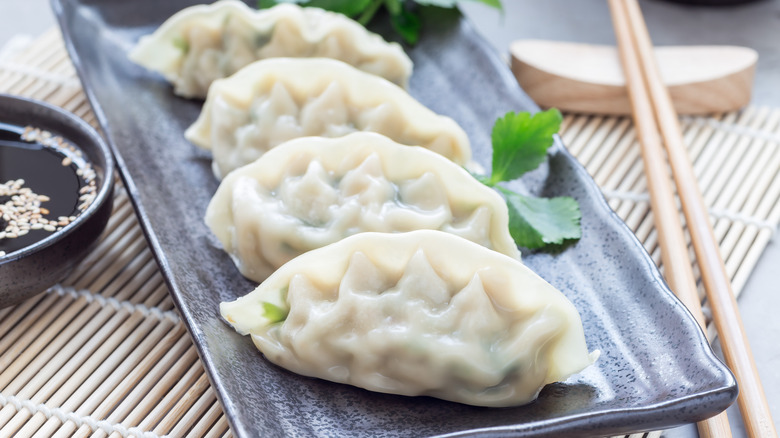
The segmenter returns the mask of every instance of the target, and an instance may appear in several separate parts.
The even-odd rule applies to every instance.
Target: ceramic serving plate
[[[125,56],[140,36],[150,32],[191,1],[52,0],[71,56],[109,142],[148,239],[236,436],[270,436],[473,436],[593,436],[662,428],[697,421],[723,410],[732,403],[738,391],[732,374],[714,355],[691,316],[669,291],[655,266],[633,234],[608,207],[594,182],[559,142],[553,149],[548,164],[530,174],[515,188],[538,194],[575,196],[583,212],[583,239],[559,255],[525,254],[524,262],[565,293],[581,312],[589,349],[602,351],[596,364],[565,382],[546,386],[537,401],[523,407],[496,409],[472,407],[431,398],[385,395],[292,374],[267,362],[247,338],[238,335],[218,318],[218,303],[248,293],[255,285],[242,278],[202,221],[206,206],[218,185],[210,170],[210,155],[185,141],[183,133],[200,111],[201,102],[177,98],[163,79],[130,62]],[[435,111],[452,117],[463,126],[471,138],[477,159],[487,168],[490,160],[490,133],[494,119],[510,110],[536,110],[536,106],[518,87],[507,67],[456,11],[432,16],[427,11],[425,33],[419,44],[407,50],[416,65],[409,92]]]

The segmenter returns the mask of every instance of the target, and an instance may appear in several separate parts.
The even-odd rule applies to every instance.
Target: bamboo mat
[[[0,437],[171,436],[231,437],[229,427],[146,243],[122,184],[117,187],[115,208],[100,246],[63,283],[13,308],[0,310]],[[780,218],[780,126],[780,109],[748,108],[744,111],[713,118],[684,118],[685,137],[709,205],[735,292],[740,293],[760,254],[773,235]],[[595,178],[612,207],[642,241],[658,265],[660,260],[639,153],[631,123],[625,118],[566,115],[562,131],[563,141]],[[0,92],[33,97],[61,106],[97,126],[56,28],[35,40],[14,40],[0,52]],[[662,432],[635,434],[632,438],[661,436]]]

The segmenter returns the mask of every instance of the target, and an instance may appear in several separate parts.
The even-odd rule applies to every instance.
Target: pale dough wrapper
[[[359,70],[340,61],[322,58],[276,58],[254,62],[230,77],[215,81],[210,88],[206,102],[197,120],[185,133],[186,138],[198,146],[212,151],[214,173],[220,179],[236,168],[252,162],[269,150],[285,141],[305,136],[339,137],[355,131],[378,132],[401,144],[421,146],[440,154],[460,165],[471,165],[471,149],[467,135],[452,119],[436,114],[411,97],[406,91],[386,80]]]
[[[222,181],[207,210],[205,221],[245,277],[260,282],[286,262],[307,251],[327,245],[358,232],[402,232],[420,229],[435,229],[455,234],[518,259],[520,254],[508,230],[508,213],[505,201],[492,189],[479,182],[462,168],[438,154],[419,147],[401,145],[377,133],[357,132],[338,138],[306,137],[289,141],[269,151],[256,161],[233,171]]]
[[[381,76],[405,88],[412,71],[412,62],[398,43],[388,43],[381,37],[366,30],[363,26],[343,15],[314,8],[303,8],[294,4],[280,4],[269,9],[255,10],[237,0],[222,0],[209,5],[197,5],[181,10],[163,23],[153,34],[142,37],[129,56],[132,61],[161,74],[174,85],[174,93],[191,98],[204,98],[211,83],[215,80],[229,76],[254,61],[274,57],[327,57],[341,60],[369,73]]]
[[[588,353],[580,316],[569,300],[519,261],[456,236],[438,231],[423,230],[406,233],[361,233],[297,257],[280,268],[251,293],[232,302],[220,303],[221,316],[241,334],[248,334],[268,360],[293,372],[382,392],[412,396],[425,395],[468,404],[495,407],[521,405],[534,400],[545,384],[564,380],[593,363],[599,352]]]

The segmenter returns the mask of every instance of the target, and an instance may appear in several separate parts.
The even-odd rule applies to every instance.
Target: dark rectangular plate
[[[386,395],[296,375],[267,363],[248,338],[239,336],[218,318],[218,303],[248,293],[254,285],[241,277],[201,220],[217,182],[211,172],[209,154],[186,142],[182,132],[196,117],[202,103],[175,97],[164,80],[127,60],[126,54],[142,34],[149,33],[191,1],[52,0],[71,56],[100,123],[117,157],[118,165],[148,239],[235,434],[240,437],[292,435],[299,436],[360,436],[487,435],[513,436],[604,435],[661,428],[697,421],[721,411],[733,402],[737,392],[733,376],[714,355],[689,313],[669,291],[652,261],[631,232],[608,207],[594,182],[559,142],[553,149],[548,164],[524,177],[521,188],[536,194],[575,196],[583,209],[583,239],[561,254],[527,253],[523,260],[540,275],[563,291],[581,312],[589,348],[602,350],[598,363],[565,382],[546,386],[537,401],[523,407],[498,409],[479,408],[429,398]],[[477,160],[487,167],[490,159],[490,131],[495,118],[510,110],[536,110],[499,57],[457,12],[425,15],[425,32],[419,44],[407,50],[416,65],[409,92],[435,111],[453,117],[470,135]]]

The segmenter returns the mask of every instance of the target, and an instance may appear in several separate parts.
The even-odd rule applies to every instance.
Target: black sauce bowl
[[[63,137],[71,143],[77,145],[88,158],[96,172],[97,196],[93,201],[73,222],[43,239],[23,248],[0,257],[0,308],[16,304],[41,292],[65,278],[73,269],[92,249],[105,228],[113,208],[114,159],[100,135],[88,124],[71,113],[46,103],[22,97],[0,94],[0,122],[22,126],[30,125]]]

